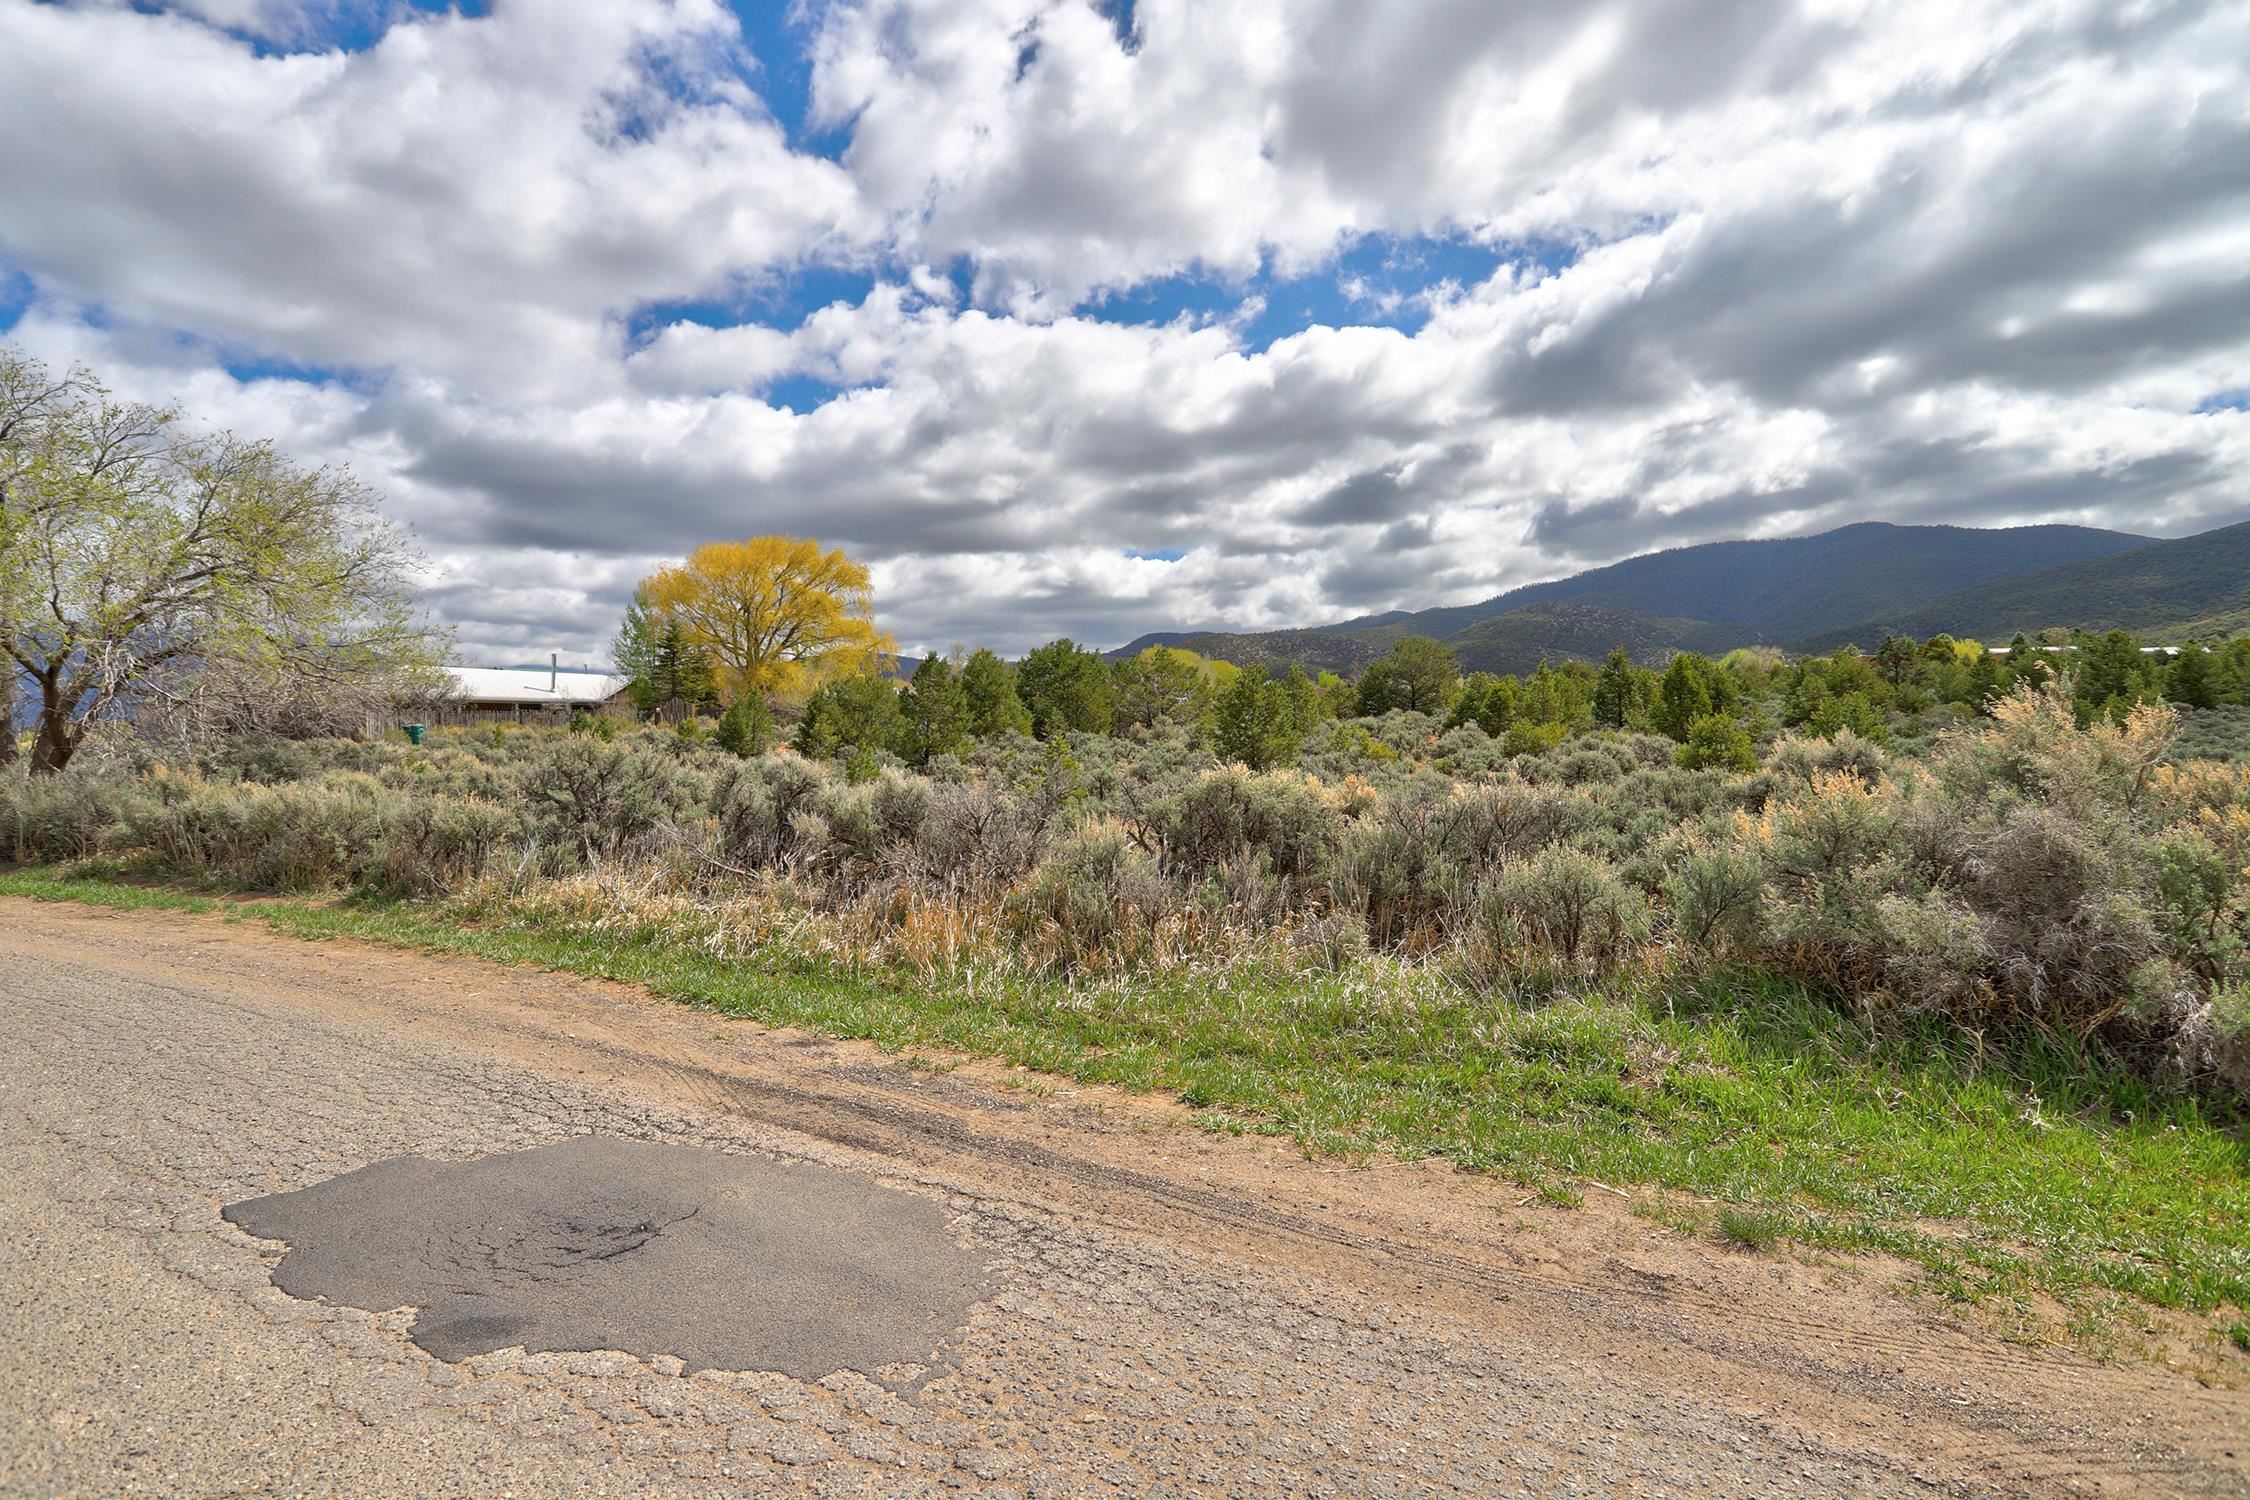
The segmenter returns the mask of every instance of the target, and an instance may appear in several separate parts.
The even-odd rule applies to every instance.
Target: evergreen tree
[[[2194,708],[2210,708],[2217,705],[2219,688],[2211,657],[2199,644],[2190,641],[2174,658],[2165,674],[2164,695],[2175,703]]]
[[[1748,734],[1731,716],[1706,713],[1693,721],[1676,756],[1677,764],[1688,769],[1712,768],[1746,772],[1757,769],[1755,750]]]
[[[1592,700],[1593,721],[1603,728],[1622,729],[1629,725],[1636,702],[1636,670],[1625,650],[1621,646],[1611,652],[1597,679]]]
[[[1922,648],[1909,638],[1893,634],[1884,640],[1875,655],[1875,670],[1889,683],[1895,687],[1906,683],[1911,677],[1922,656]]]
[[[653,666],[649,681],[658,706],[675,700],[694,708],[707,708],[716,705],[715,672],[708,652],[693,644],[678,625],[667,623],[658,633]]]
[[[1269,702],[1266,690],[1269,686],[1264,666],[1243,667],[1217,696],[1212,713],[1212,747],[1221,760],[1236,761],[1254,770],[1266,766]]]
[[[1319,717],[1319,688],[1295,666],[1287,679],[1271,680],[1262,666],[1243,668],[1218,696],[1212,711],[1212,745],[1222,759],[1237,761],[1251,769],[1262,770],[1295,761],[1304,736]]]
[[[809,701],[795,737],[795,747],[810,758],[828,759],[848,747],[868,756],[877,751],[897,752],[904,738],[905,719],[896,685],[884,678],[859,676],[837,679],[818,688]]]
[[[655,695],[653,678],[656,665],[658,628],[649,611],[646,588],[636,588],[612,644],[612,657],[616,673],[625,679],[635,706],[645,713],[661,705],[663,700]]]
[[[1691,653],[1680,653],[1673,658],[1660,682],[1652,722],[1659,731],[1684,743],[1695,721],[1719,711],[1706,670],[1710,663]]]
[[[1820,738],[1831,739],[1847,728],[1858,736],[1880,743],[1887,743],[1890,734],[1883,714],[1863,692],[1851,692],[1826,698],[1806,722],[1806,727]]]
[[[1118,725],[1158,726],[1164,724],[1195,726],[1207,716],[1217,687],[1212,663],[1192,652],[1173,647],[1150,646],[1116,669],[1118,691],[1116,714]]]
[[[983,740],[1007,733],[1031,734],[1032,720],[1017,691],[1015,668],[988,649],[980,648],[971,654],[961,671],[961,684],[967,712],[969,733]]]
[[[2082,722],[2099,717],[2121,718],[2134,703],[2159,696],[2158,679],[2161,669],[2141,653],[2137,640],[2124,630],[2113,630],[2099,636],[2084,635],[2077,640],[2071,664],[2075,675],[2074,697]]]
[[[1108,663],[1100,654],[1065,637],[1033,650],[1016,669],[1016,691],[1030,714],[1034,733],[1046,740],[1071,730],[1107,735],[1115,725],[1116,681]]]
[[[1473,672],[1463,679],[1452,707],[1446,719],[1446,727],[1450,729],[1473,723],[1482,724],[1490,694],[1497,688],[1500,680],[1494,673]]]
[[[677,622],[663,620],[650,608],[646,586],[637,589],[611,647],[617,672],[627,680],[629,694],[640,711],[648,714],[675,700],[693,709],[716,705],[713,666],[708,652],[695,645]]]
[[[959,753],[970,745],[970,707],[961,678],[950,662],[933,652],[916,668],[902,703],[905,719],[904,753],[916,765],[926,767],[935,756]]]
[[[773,716],[762,695],[750,691],[738,698],[719,720],[715,736],[718,745],[734,755],[747,758],[763,754],[772,744],[774,733]]]

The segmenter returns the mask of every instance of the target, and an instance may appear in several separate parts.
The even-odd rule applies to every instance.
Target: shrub
[[[31,779],[19,772],[0,774],[0,846],[19,862],[56,862],[90,857],[117,843],[127,824],[151,804],[146,794],[130,780],[76,768],[61,775]]]
[[[395,816],[401,800],[373,778],[360,773],[334,773],[316,780],[268,786],[197,783],[183,787],[136,821],[131,837],[166,868],[258,889],[334,889],[357,885],[373,871],[386,824]]]
[[[924,876],[950,888],[977,886],[1004,888],[1025,876],[1051,848],[1054,814],[1046,805],[991,783],[941,783],[932,787],[913,853]]]
[[[379,855],[371,880],[385,889],[408,895],[433,895],[456,889],[483,877],[503,853],[520,844],[525,832],[523,820],[514,810],[485,801],[448,797],[406,799],[390,812],[383,827]]]
[[[1789,735],[1776,742],[1766,760],[1767,781],[1775,785],[1791,782],[1809,782],[1815,773],[1848,772],[1869,783],[1885,773],[1889,761],[1879,745],[1843,728],[1829,738]]]
[[[1229,767],[1204,776],[1187,787],[1158,813],[1164,867],[1196,880],[1225,864],[1241,864],[1256,855],[1299,895],[1325,887],[1341,835],[1342,820],[1304,778],[1286,773],[1255,774]]]
[[[2171,953],[2207,980],[2223,983],[2246,976],[2244,922],[2250,916],[2241,882],[2247,863],[2239,850],[2225,851],[2203,827],[2192,824],[2167,830],[2152,842],[2149,851],[2154,892],[2154,911]],[[2211,818],[2208,827],[2223,826],[2217,818]]]
[[[1589,824],[1589,805],[1563,791],[1518,783],[1464,788],[1431,807],[1432,833],[1448,856],[1460,864],[1473,878],[1509,859],[1524,856],[1571,836]]]
[[[866,868],[903,860],[917,840],[930,809],[931,795],[926,782],[896,771],[883,771],[870,782],[828,787],[815,801],[816,822],[804,824],[804,831],[818,830],[819,851],[830,868],[838,870],[851,866]]]
[[[1362,913],[1369,942],[1378,947],[1419,953],[1445,942],[1473,896],[1476,871],[1444,836],[1446,824],[1434,799],[1411,797],[1388,797],[1349,828],[1338,859],[1337,900]]]
[[[221,744],[204,762],[214,777],[270,784],[302,780],[319,770],[314,747],[309,743],[258,736],[237,736]]]
[[[805,840],[804,820],[812,815],[833,778],[826,767],[793,754],[778,754],[732,765],[723,771],[711,797],[711,807],[718,820],[719,843],[723,857],[742,866],[761,869],[784,868],[794,861]]]
[[[1647,904],[1604,860],[1574,848],[1552,847],[1506,866],[1480,890],[1476,918],[1478,935],[1494,954],[1530,946],[1562,964],[1602,971],[1619,961],[1647,932]]]
[[[1764,873],[1760,860],[1736,847],[1697,840],[1687,843],[1663,884],[1674,933],[1689,947],[1711,953],[1754,948],[1763,934]]]
[[[1900,867],[1891,852],[1897,798],[1889,783],[1870,786],[1847,772],[1816,772],[1806,785],[1785,787],[1757,818],[1741,817],[1731,830],[1734,847],[1757,862],[1768,894],[1764,909],[1766,959],[1780,969],[1830,984],[1868,986],[1880,980],[1878,904],[1891,889]]]
[[[1146,955],[1156,925],[1175,902],[1153,859],[1113,828],[1086,827],[1065,841],[1007,903],[1010,929],[1050,966],[1074,970],[1106,966],[1129,966]]]
[[[676,765],[627,745],[611,745],[577,735],[554,740],[520,768],[518,779],[535,824],[556,847],[567,849],[590,862],[616,855],[637,840],[685,814],[694,801],[693,786]]]

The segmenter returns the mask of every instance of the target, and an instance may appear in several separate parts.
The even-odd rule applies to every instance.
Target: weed
[[[1764,1252],[1776,1249],[1785,1237],[1784,1224],[1778,1216],[1761,1210],[1721,1206],[1715,1216],[1717,1234],[1722,1242],[1734,1248]]]

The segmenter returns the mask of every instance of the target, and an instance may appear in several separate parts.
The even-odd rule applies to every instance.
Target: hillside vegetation
[[[1541,661],[1597,661],[1621,644],[1635,660],[1654,665],[1679,649],[1717,654],[1738,646],[1792,643],[1819,636],[1827,649],[1857,639],[1871,646],[1891,632],[1868,623],[1890,613],[1913,625],[1959,592],[2071,564],[2137,555],[2150,539],[2116,532],[2060,525],[1996,529],[1866,523],[1803,538],[1708,543],[1653,553],[1558,580],[1518,588],[1479,603],[1363,617],[1329,626],[1259,633],[1153,632],[1114,654],[1123,657],[1153,644],[1174,645],[1239,664],[1351,674],[1401,639],[1417,636],[1443,640],[1470,670],[1525,673]],[[2078,619],[2067,611],[2041,616],[2021,629],[2113,622]],[[1971,632],[1983,627],[1946,620],[1902,633]]]
[[[2100,631],[2123,629],[2162,643],[2221,638],[2250,626],[2250,522],[1987,584],[1914,609],[1876,615],[1808,641],[1808,649],[1828,649],[1850,642],[1872,643],[1889,634],[1922,635],[1940,631],[1998,639],[2058,626]]]
[[[1700,620],[1655,618],[1595,604],[1568,602],[1531,603],[1479,621],[1444,640],[1467,671],[1528,676],[1544,661],[1599,662],[1614,648],[1623,649],[1633,663],[1660,668],[1681,651],[1717,656],[1742,643],[1734,629]]]

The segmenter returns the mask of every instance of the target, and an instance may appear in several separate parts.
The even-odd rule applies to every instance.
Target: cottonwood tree
[[[0,646],[36,700],[31,770],[46,775],[67,766],[94,725],[118,717],[195,736],[252,731],[315,733],[357,728],[373,707],[433,688],[444,645],[412,605],[413,552],[375,510],[373,494],[343,470],[297,466],[267,443],[193,430],[177,409],[117,400],[84,370],[58,378],[20,353],[0,350],[0,378],[14,415],[0,440]]]
[[[11,561],[18,535],[25,529],[33,499],[42,492],[33,481],[41,459],[55,439],[55,426],[89,390],[90,377],[77,370],[58,376],[13,350],[0,347],[0,769],[13,765],[20,756],[15,725],[19,669],[11,653],[16,613],[21,604],[18,590],[11,587]]]
[[[823,549],[816,540],[764,535],[738,542],[714,542],[695,548],[682,564],[661,570],[644,582],[642,598],[653,623],[678,626],[691,646],[709,652],[722,694],[730,699],[749,693],[801,703],[823,684],[878,671],[897,645],[874,625],[870,572],[840,549]]]
[[[1387,654],[1369,665],[1360,682],[1358,712],[1373,716],[1400,709],[1428,713],[1444,713],[1450,706],[1458,686],[1459,669],[1454,650],[1428,637],[1407,637],[1396,642]]]

